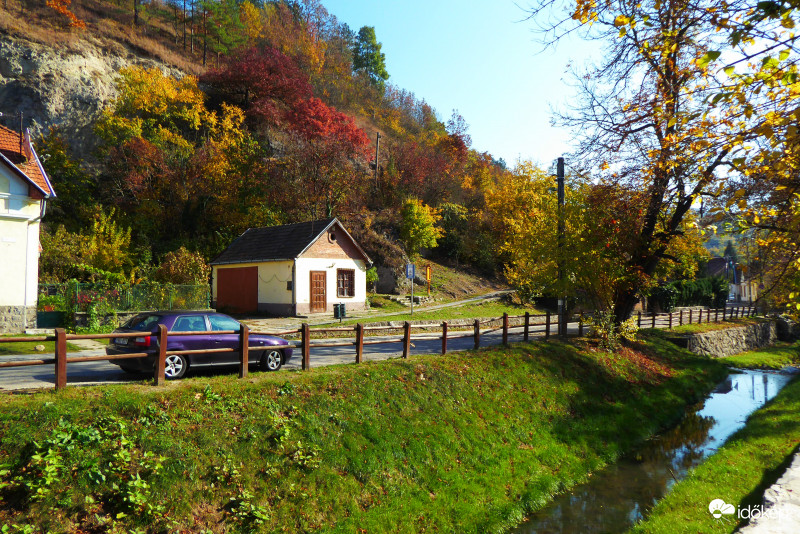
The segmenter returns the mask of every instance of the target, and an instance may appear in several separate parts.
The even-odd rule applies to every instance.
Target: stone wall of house
[[[0,306],[0,333],[22,333],[27,329],[36,328],[36,306],[31,306],[27,307],[23,306]]]
[[[687,337],[687,348],[694,353],[718,357],[723,357],[744,352],[776,343],[778,339],[776,324],[773,320],[758,324],[694,334]]]

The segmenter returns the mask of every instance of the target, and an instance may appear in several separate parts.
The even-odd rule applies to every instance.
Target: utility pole
[[[567,335],[566,300],[564,286],[564,252],[565,230],[564,212],[565,200],[564,182],[565,172],[565,164],[563,156],[557,159],[557,184],[558,206],[557,238],[558,248],[557,268],[558,272],[558,328],[559,336],[566,339]]]
[[[381,135],[380,132],[376,132],[376,139],[375,162],[375,185],[377,191],[379,188],[379,151]]]

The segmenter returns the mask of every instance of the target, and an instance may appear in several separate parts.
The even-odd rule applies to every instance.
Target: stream
[[[624,532],[645,516],[660,498],[665,495],[676,481],[685,477],[687,472],[716,451],[734,432],[743,427],[748,416],[776,395],[791,380],[792,375],[760,370],[746,370],[733,372],[702,402],[689,411],[678,425],[648,441],[631,454],[593,475],[588,482],[575,487],[570,492],[558,496],[546,507],[532,515],[512,532],[520,534],[581,533],[613,533]]]

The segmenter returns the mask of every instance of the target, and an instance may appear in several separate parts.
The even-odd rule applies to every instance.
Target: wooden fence
[[[505,314],[499,317],[472,320],[471,324],[452,325],[447,321],[438,324],[416,325],[406,322],[401,326],[369,326],[359,323],[351,327],[325,327],[312,329],[306,322],[298,329],[275,332],[259,332],[259,334],[278,336],[299,336],[299,341],[275,347],[301,350],[301,366],[304,371],[311,368],[310,358],[312,349],[317,348],[351,346],[355,347],[355,363],[363,362],[365,345],[402,343],[402,358],[409,358],[413,341],[428,340],[440,340],[442,355],[448,352],[448,340],[473,337],[475,350],[481,346],[481,336],[496,332],[502,332],[502,344],[508,344],[509,335],[521,335],[523,341],[529,341],[533,333],[546,340],[552,335],[557,335],[552,328],[557,326],[556,315],[550,313],[535,315],[526,312],[523,316]],[[238,331],[168,332],[164,325],[160,325],[156,335],[158,348],[153,380],[154,385],[163,385],[165,380],[165,362],[168,355],[227,353],[236,352],[239,356],[239,377],[244,379],[248,375],[249,352],[251,348],[262,350],[263,346],[249,346],[250,329],[245,325]],[[0,368],[46,365],[55,365],[55,389],[61,389],[67,386],[67,364],[72,363],[149,357],[153,354],[144,352],[110,355],[67,357],[67,341],[85,339],[130,338],[142,337],[145,333],[69,334],[62,328],[55,328],[55,336],[11,337],[0,337],[0,343],[55,341],[54,357],[19,361],[0,362]],[[671,328],[685,324],[725,321],[736,318],[753,316],[756,312],[754,306],[740,308],[702,309],[660,314],[637,314],[636,318],[639,328]],[[225,348],[181,351],[167,350],[169,336],[215,335],[213,334],[239,334],[239,349]],[[325,339],[314,342],[311,334],[332,334],[339,335],[353,333],[355,337],[354,341]],[[579,315],[570,324],[577,325],[577,336],[583,336],[588,315]],[[401,335],[371,339],[365,332],[388,332],[401,331]],[[414,336],[412,330],[439,330]],[[451,327],[457,329],[467,328],[467,331],[451,331]],[[521,324],[512,325],[513,321]]]

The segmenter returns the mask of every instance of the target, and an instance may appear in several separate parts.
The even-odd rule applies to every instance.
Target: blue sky
[[[323,5],[341,22],[347,23],[355,33],[361,26],[375,26],[377,40],[382,43],[391,83],[410,91],[433,106],[445,122],[455,108],[466,119],[475,150],[490,152],[496,158],[503,157],[511,167],[519,157],[546,165],[570,148],[570,133],[550,126],[551,106],[561,109],[568,104],[572,91],[564,81],[566,68],[571,59],[579,65],[587,57],[589,45],[579,40],[561,44],[554,50],[543,51],[532,32],[533,23],[525,21],[524,0],[518,4],[509,0],[322,0]]]

